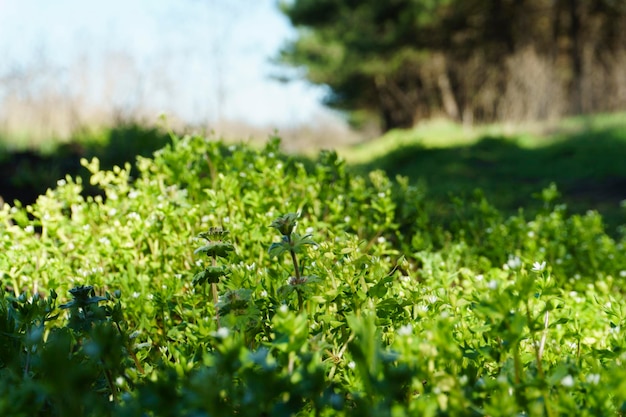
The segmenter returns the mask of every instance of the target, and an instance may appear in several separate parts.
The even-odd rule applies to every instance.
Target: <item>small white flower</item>
[[[229,223],[230,222],[230,218],[231,217],[227,216],[223,218],[223,222],[225,223]]]
[[[29,226],[26,226],[24,230],[25,230],[25,232],[30,234],[34,232],[34,227],[31,225],[27,225]]]
[[[509,257],[506,264],[509,268],[515,270],[515,269],[519,269],[521,267],[522,263],[521,259],[517,256],[509,256]]]
[[[481,274],[477,274],[479,275],[475,275],[477,276],[475,277],[477,281],[482,281],[484,278],[485,277]]]
[[[313,227],[307,227],[305,231],[308,234],[312,234],[314,231]]]
[[[345,216],[344,218],[344,222],[349,223],[351,221],[351,217],[349,216]]]
[[[381,244],[386,242],[386,241],[385,237],[381,236],[380,237],[379,236],[377,240],[379,244],[380,242]]]
[[[277,170],[281,170],[283,168],[283,164],[280,162],[275,165],[275,166]]]
[[[280,312],[284,314],[288,312],[288,310],[289,310],[287,305],[286,304],[282,304],[279,309]]]
[[[438,301],[438,297],[436,295],[432,294],[428,296],[427,295],[426,300],[431,304],[433,304]]]
[[[275,156],[276,155],[272,152],[269,152],[268,155],[269,158],[274,158]]]
[[[141,218],[139,214],[135,212],[132,212],[127,215],[127,218],[134,220],[140,220]]]
[[[619,272],[619,276],[623,278],[626,277],[626,270],[622,270]]]
[[[378,195],[379,198],[381,198],[385,197],[385,193],[383,192],[379,192]]]
[[[600,379],[600,375],[595,373],[593,374],[591,374],[587,375],[586,380],[589,383],[593,385],[597,385],[598,384]]]
[[[116,385],[119,386],[123,386],[124,382],[124,378],[120,376],[118,376],[115,381]]]
[[[260,294],[260,296],[264,298],[268,296],[268,294],[266,290],[262,290]]]
[[[412,325],[408,324],[401,326],[397,331],[398,335],[403,336],[408,336],[412,334],[413,330],[413,329]]]
[[[527,236],[530,238],[534,238],[535,234],[534,231],[528,231]]]
[[[134,291],[132,295],[133,297],[134,298],[138,298],[140,295],[140,293],[136,291],[135,292]]]
[[[348,368],[353,369],[355,369],[356,365],[354,361],[351,361],[347,364]]]
[[[115,216],[117,214],[117,210],[114,208],[113,208],[108,211],[108,215],[111,217]]]
[[[106,237],[102,237],[97,241],[102,244],[106,246],[109,246],[111,244],[110,240]]]
[[[66,180],[64,179],[59,179],[57,182],[57,186],[61,187],[66,185]]]
[[[467,375],[461,375],[463,376],[459,377],[459,384],[462,386],[466,385],[468,381],[468,379]]]
[[[226,327],[220,327],[214,334],[216,338],[224,339],[228,337],[230,332],[228,328]]]
[[[544,271],[546,266],[546,262],[544,261],[542,262],[534,262],[531,270],[534,272],[540,272]]]
[[[565,386],[566,387],[570,387],[574,386],[574,382],[575,384],[574,378],[570,375],[566,375],[561,381],[561,385]]]
[[[491,280],[487,285],[488,288],[492,290],[498,289],[497,288],[498,284],[496,280]]]
[[[133,199],[137,198],[139,194],[136,190],[131,190],[128,194],[128,198]]]

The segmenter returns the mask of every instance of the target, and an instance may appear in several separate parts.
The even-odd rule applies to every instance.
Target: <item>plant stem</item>
[[[218,303],[218,294],[217,283],[211,283],[211,287],[214,306],[215,307],[215,311],[217,327],[219,330],[220,326],[220,320],[219,309],[217,305]],[[216,256],[213,256],[212,259],[213,266],[216,266],[217,264]]]
[[[295,274],[296,279],[299,281],[301,277],[300,275],[300,271],[295,251],[293,249],[291,235],[289,235],[288,237],[287,235],[289,246],[290,244],[290,252],[293,263],[294,264]]]
[[[103,369],[107,383],[111,392],[114,402],[118,403],[117,402],[117,391],[111,374],[109,370],[105,368],[104,362],[100,362]]]
[[[301,277],[300,270],[296,254],[293,249],[291,235],[288,235],[287,237],[290,248],[290,253],[294,267],[296,281],[299,282],[301,281]],[[299,312],[302,312],[304,307],[304,301],[301,289],[296,288],[296,291],[298,300],[298,304]]]
[[[298,289],[296,289],[297,297],[298,298],[299,312],[302,312],[304,307],[304,301],[302,293],[303,292]]]
[[[126,344],[126,348],[129,354],[133,360],[138,371],[142,374],[144,373],[144,370],[135,353],[132,349],[131,343],[129,339],[126,338],[118,322],[115,322],[115,324],[121,337],[122,337]]]

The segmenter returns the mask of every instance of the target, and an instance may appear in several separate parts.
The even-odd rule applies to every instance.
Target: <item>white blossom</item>
[[[561,381],[561,385],[565,386],[566,387],[573,387],[575,382],[573,377],[570,375],[566,375]]]
[[[230,333],[229,329],[226,327],[220,327],[214,334],[216,338],[224,339],[228,337]]]
[[[546,262],[544,261],[542,262],[534,262],[531,270],[538,273],[544,271],[546,266]]]
[[[397,331],[398,335],[403,336],[408,336],[412,334],[413,330],[413,329],[412,325],[408,324],[401,326]]]
[[[596,373],[591,374],[587,375],[586,380],[589,383],[593,385],[597,385],[598,384],[600,379],[600,375]]]

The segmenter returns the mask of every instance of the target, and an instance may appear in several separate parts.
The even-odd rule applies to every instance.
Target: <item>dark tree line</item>
[[[281,51],[279,61],[288,66],[304,69],[304,75],[311,83],[329,86],[326,105],[347,111],[355,122],[376,113],[380,118],[383,130],[399,127],[409,127],[422,118],[443,115],[465,123],[500,121],[540,120],[574,114],[609,111],[626,108],[626,0],[294,0],[280,4],[282,10],[299,31],[299,36]]]

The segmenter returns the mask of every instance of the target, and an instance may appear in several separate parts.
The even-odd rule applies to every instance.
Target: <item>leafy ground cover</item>
[[[282,154],[275,138],[261,150],[194,137],[175,138],[152,158],[139,157],[132,175],[130,164],[105,170],[96,159],[82,161],[102,195],[84,197],[82,180],[68,176],[27,207],[3,205],[0,215],[0,393],[0,415],[21,416],[306,416],[400,416],[623,415],[626,405],[625,335],[626,305],[623,292],[626,269],[623,233],[608,234],[599,213],[570,214],[552,185],[539,192],[540,209],[531,216],[523,212],[505,216],[479,192],[455,202],[457,215],[443,224],[425,186],[401,177],[391,179],[380,169],[363,175],[351,175],[344,161],[333,152],[320,152],[311,171],[299,160]]]

